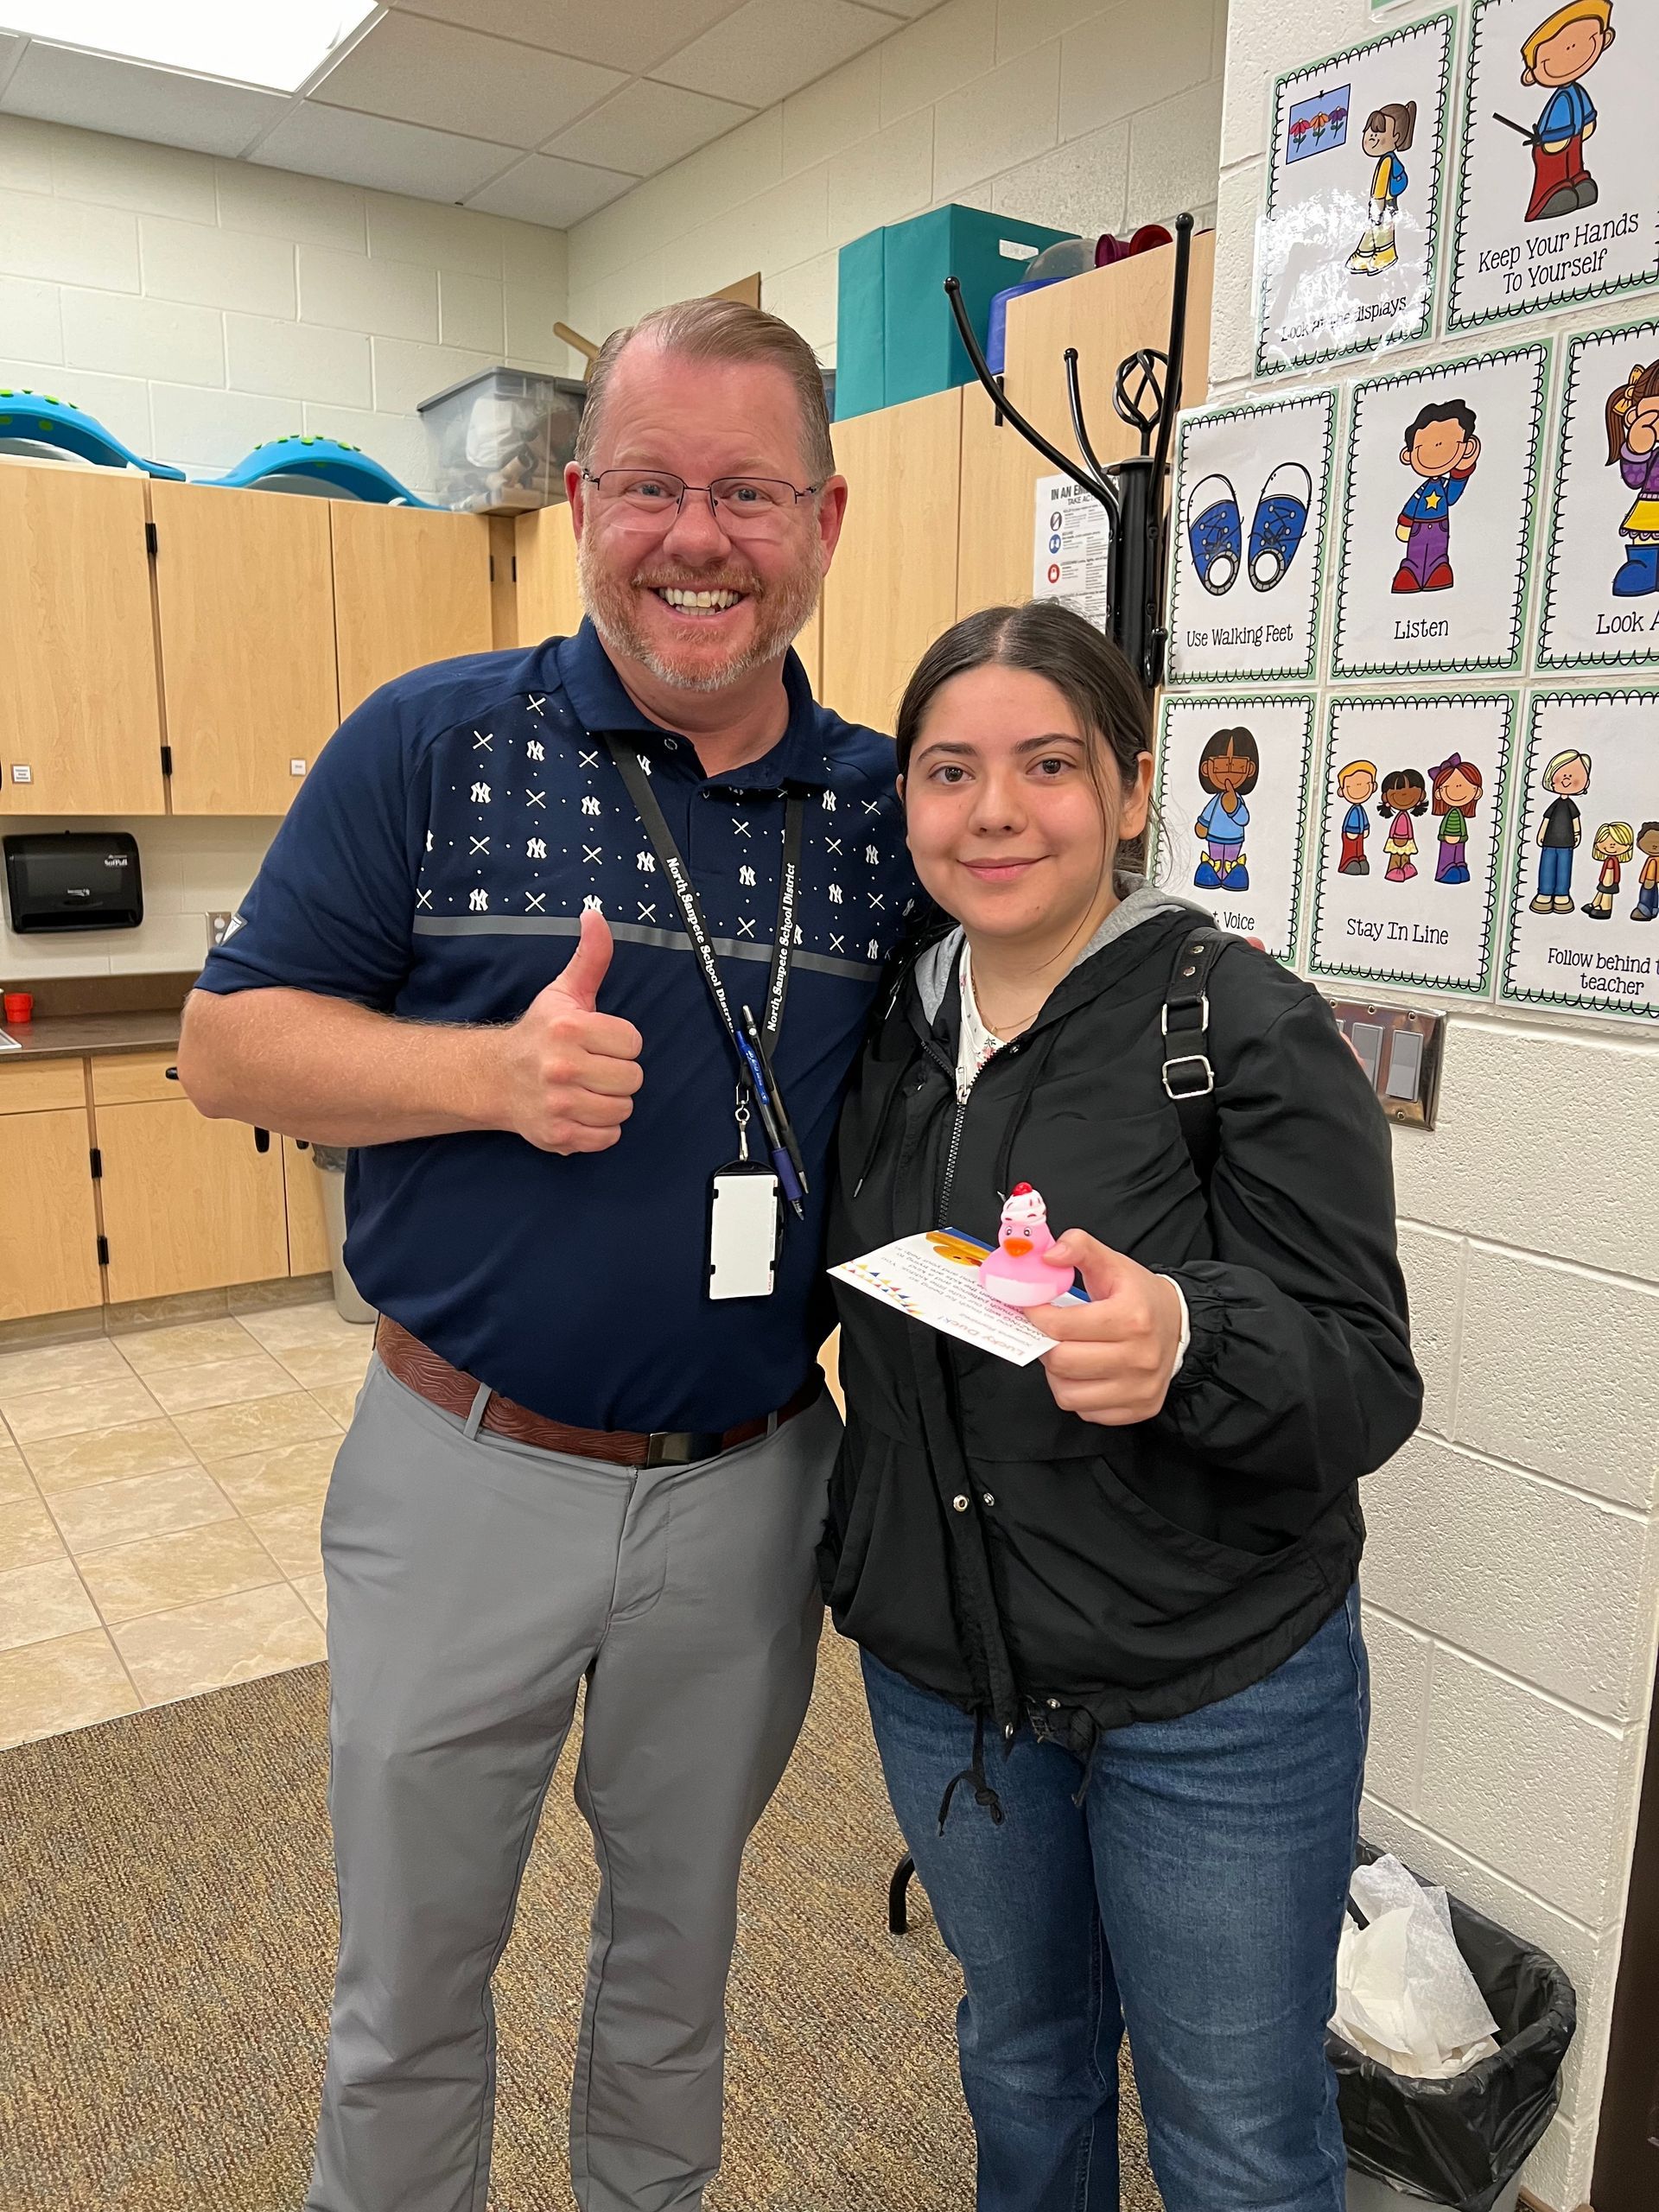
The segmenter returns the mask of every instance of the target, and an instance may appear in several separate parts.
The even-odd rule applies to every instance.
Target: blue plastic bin
[[[1038,251],[1074,234],[966,207],[950,206],[867,234],[842,248],[839,257],[836,416],[839,421],[972,381],[973,371],[955,327],[943,284],[947,275],[959,278],[965,309],[982,345],[986,337],[992,299],[1020,278]]]

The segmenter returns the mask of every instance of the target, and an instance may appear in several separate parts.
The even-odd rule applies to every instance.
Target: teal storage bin
[[[867,234],[842,248],[839,256],[836,419],[842,420],[973,381],[973,369],[956,329],[943,284],[947,275],[959,278],[965,309],[982,346],[993,297],[1020,281],[1035,254],[1073,233],[961,206],[950,206]]]

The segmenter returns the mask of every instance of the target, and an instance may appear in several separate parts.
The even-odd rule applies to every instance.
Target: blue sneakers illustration
[[[1243,556],[1243,523],[1236,495],[1229,480],[1218,474],[1207,477],[1195,486],[1187,504],[1187,529],[1193,560],[1201,582],[1208,592],[1218,595],[1228,591],[1237,575]]]
[[[1259,591],[1271,590],[1284,578],[1306,533],[1312,493],[1312,477],[1300,463],[1289,461],[1276,466],[1262,488],[1251,527],[1249,545],[1248,574],[1252,586]]]
[[[1306,536],[1313,490],[1310,473],[1300,462],[1286,461],[1274,467],[1260,493],[1249,531],[1247,559],[1242,512],[1234,486],[1224,474],[1207,475],[1194,488],[1187,502],[1187,534],[1199,582],[1214,596],[1228,592],[1243,567],[1254,588],[1263,593],[1274,589],[1287,573]]]

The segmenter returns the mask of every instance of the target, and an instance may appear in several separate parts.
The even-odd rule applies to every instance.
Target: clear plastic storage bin
[[[563,471],[573,454],[587,388],[581,380],[498,366],[467,378],[420,404],[418,410],[426,427],[434,460],[436,499],[452,509],[476,512],[514,512],[549,505],[563,497]]]

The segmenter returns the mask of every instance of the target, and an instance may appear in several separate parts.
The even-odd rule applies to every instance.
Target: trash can
[[[311,1155],[321,1179],[324,1212],[337,1310],[342,1319],[353,1323],[371,1324],[378,1319],[376,1311],[362,1299],[350,1276],[343,1257],[346,1237],[345,1179],[349,1151],[345,1147],[312,1145]]]
[[[1576,1993],[1559,1963],[1452,1897],[1448,1897],[1453,1935],[1497,2026],[1497,2052],[1449,2079],[1407,2079],[1331,2031],[1326,2048],[1338,2079],[1339,2109],[1350,2164],[1348,2212],[1417,2212],[1425,2204],[1460,2212],[1515,2212],[1521,2168],[1545,2132],[1560,2101],[1560,2072],[1576,2026]],[[1362,1843],[1361,1861],[1369,1865],[1381,1853]]]

